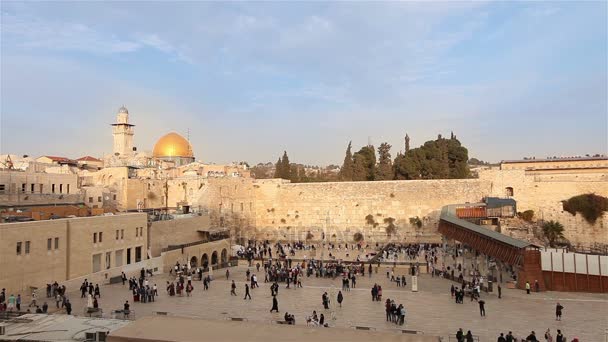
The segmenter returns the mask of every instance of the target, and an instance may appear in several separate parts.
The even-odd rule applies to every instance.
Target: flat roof
[[[435,342],[440,341],[438,337],[428,335],[406,334],[396,331],[367,331],[351,329],[337,328],[308,327],[304,325],[304,317],[296,317],[296,323],[299,318],[299,325],[289,325],[243,321],[239,322],[224,320],[208,320],[192,318],[171,316],[147,316],[110,333],[107,342],[138,341],[152,341],[159,342],[163,341],[196,342],[204,340],[213,341],[254,341],[265,342],[279,340],[289,342],[332,341],[356,342],[360,341],[413,342]]]
[[[580,161],[591,161],[604,160],[608,160],[608,157],[604,156],[599,157],[587,157],[557,158],[549,159],[545,158],[537,159],[529,159],[523,160],[525,159],[515,160],[502,160],[500,164],[509,163],[521,163],[544,162],[557,162]]]
[[[6,328],[5,335],[0,336],[0,340],[5,341],[58,341],[62,342],[85,341],[85,333],[90,332],[110,332],[123,327],[130,323],[129,321],[114,319],[79,317],[68,315],[27,314],[19,317],[2,323]]]
[[[525,248],[529,246],[534,246],[534,245],[526,241],[513,238],[475,224],[457,217],[454,210],[460,205],[449,205],[442,208],[440,219],[453,224],[460,226],[460,227],[485,236],[492,239],[517,248]]]

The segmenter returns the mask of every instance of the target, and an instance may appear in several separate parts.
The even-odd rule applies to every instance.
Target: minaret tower
[[[130,154],[133,150],[133,146],[134,126],[136,125],[129,124],[129,114],[127,109],[123,105],[119,110],[117,116],[117,123],[112,124],[113,128],[113,153],[121,155],[121,156]]]

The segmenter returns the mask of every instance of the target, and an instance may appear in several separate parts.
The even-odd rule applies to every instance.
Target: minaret
[[[407,153],[410,149],[410,138],[406,132],[405,141],[405,152]]]
[[[117,123],[112,124],[113,128],[113,135],[114,139],[113,144],[113,153],[121,155],[127,155],[131,153],[133,149],[133,144],[134,126],[136,125],[129,124],[129,114],[127,109],[123,105],[119,110],[117,116]]]

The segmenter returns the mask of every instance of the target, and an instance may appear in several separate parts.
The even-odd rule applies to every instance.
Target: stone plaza
[[[297,326],[306,325],[306,317],[311,316],[314,309],[319,315],[323,314],[330,327],[353,329],[357,327],[367,327],[377,331],[387,331],[401,334],[404,329],[442,338],[446,341],[454,340],[454,335],[458,329],[469,330],[482,341],[495,341],[501,332],[506,333],[511,330],[517,338],[524,338],[534,330],[540,341],[548,328],[555,337],[557,328],[570,340],[577,336],[580,341],[605,341],[608,319],[602,313],[608,310],[608,296],[601,294],[543,292],[527,295],[525,291],[503,288],[501,300],[495,293],[482,293],[481,298],[486,301],[487,317],[480,317],[478,304],[466,297],[463,304],[455,304],[450,295],[450,286],[459,284],[427,274],[421,274],[418,278],[418,292],[412,292],[410,276],[406,287],[398,287],[386,277],[387,266],[383,265],[371,275],[358,276],[356,288],[344,293],[342,308],[331,305],[329,310],[324,310],[320,299],[324,292],[335,295],[341,288],[341,277],[333,278],[302,277],[302,288],[286,288],[285,283],[279,283],[280,288],[278,292],[279,313],[269,313],[272,303],[269,283],[264,283],[263,268],[259,272],[242,261],[239,266],[230,268],[230,278],[226,280],[225,269],[214,270],[209,290],[203,290],[203,283],[193,279],[194,290],[191,296],[181,296],[170,297],[165,290],[167,281],[175,281],[175,277],[166,273],[155,275],[149,279],[150,285],[158,285],[159,296],[151,303],[135,303],[127,284],[102,285],[99,302],[105,317],[111,317],[112,311],[122,309],[124,302],[128,300],[132,311],[131,319],[157,315],[192,317],[214,320],[242,319],[255,324],[275,324],[283,319],[285,312],[295,315]],[[388,298],[404,305],[407,311],[405,325],[399,326],[386,321],[384,302]],[[85,315],[86,299],[81,299],[79,290],[68,289],[68,296],[73,306],[73,315]],[[251,290],[252,300],[243,300],[247,269],[257,276],[260,287]],[[372,302],[370,290],[375,283],[383,287],[382,302]],[[555,306],[558,301],[565,307],[563,321],[555,321]],[[233,279],[237,283],[236,296],[230,296],[230,284]],[[49,298],[49,306],[54,310],[54,304]],[[312,329],[324,329],[319,327],[308,327]],[[335,319],[331,318],[335,310]]]

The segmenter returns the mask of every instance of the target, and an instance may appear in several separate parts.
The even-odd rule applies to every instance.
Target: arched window
[[[201,260],[201,265],[204,269],[205,268],[209,265],[209,259],[207,254],[206,253],[202,255]]]
[[[228,261],[227,250],[225,249],[223,249],[221,253],[221,263],[223,264],[227,262]]]
[[[197,262],[198,260],[196,256],[193,256],[190,261],[191,268],[192,267],[196,267],[198,266]]]
[[[513,187],[506,187],[505,189],[506,195],[507,197],[511,197],[515,195],[514,194]]]

